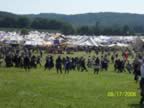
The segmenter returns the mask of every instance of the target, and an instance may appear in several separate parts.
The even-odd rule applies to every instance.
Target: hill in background
[[[35,15],[37,14],[25,15],[28,16],[30,18],[43,18],[54,19],[62,21],[66,21],[66,22],[70,23],[75,26],[81,26],[86,25],[90,26],[96,24],[97,21],[98,23],[99,21],[100,25],[105,26],[110,26],[117,25],[122,26],[122,25],[139,26],[143,26],[144,28],[144,15],[140,14],[121,13],[104,12],[102,13],[88,13],[84,14],[68,15],[61,14],[47,13],[43,13],[39,14]]]
[[[143,26],[144,28],[144,15],[142,14],[138,14],[122,13],[115,13],[109,12],[93,13],[80,14],[72,15],[59,14],[53,13],[47,13],[33,14],[29,14],[21,15],[5,12],[0,12],[0,19],[4,17],[8,17],[7,16],[11,17],[26,16],[32,19],[35,18],[40,18],[55,19],[60,21],[64,21],[70,23],[75,26],[81,26],[85,25],[89,26],[93,25],[97,22],[99,22],[102,26],[106,26],[121,25]]]
[[[119,13],[108,12],[92,13],[80,14],[72,15],[68,15],[52,13],[29,14],[20,15],[6,12],[0,12],[0,27],[3,28],[26,28],[39,29],[54,30],[58,30],[65,34],[76,34],[85,35],[83,34],[90,35],[94,35],[92,34],[98,35],[102,34],[107,35],[131,35],[137,33],[144,33],[144,15],[142,14]]]

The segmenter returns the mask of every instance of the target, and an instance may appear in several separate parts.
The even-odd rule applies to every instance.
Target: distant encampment
[[[75,47],[79,46],[86,47],[84,46],[95,47],[129,47],[142,48],[144,45],[144,38],[142,35],[141,37],[139,36],[103,36],[104,35],[98,36],[92,36],[82,35],[84,36],[78,35],[66,35],[59,33],[52,33],[44,32],[32,31],[28,32],[24,30],[20,32],[8,32],[0,31],[0,41],[1,45],[6,45],[6,44],[10,45],[14,45],[31,46],[47,47],[54,46],[58,46]]]

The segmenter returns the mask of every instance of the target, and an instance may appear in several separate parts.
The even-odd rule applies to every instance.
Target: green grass
[[[8,69],[3,67],[0,68],[0,108],[139,108],[139,105],[134,105],[139,103],[140,96],[139,95],[138,84],[135,83],[133,79],[133,75],[131,73],[131,75],[127,73],[117,73],[113,71],[112,65],[111,64],[108,72],[103,71],[98,75],[94,75],[92,69],[89,69],[89,72],[83,72],[71,71],[71,73],[67,75],[63,74],[61,75],[56,74],[56,70],[54,68],[51,72],[45,71],[44,71],[43,67],[37,69],[33,69],[29,72],[26,72],[22,69],[12,68]],[[107,93],[112,91],[117,92],[136,92],[137,97],[136,95],[135,97],[121,96],[107,97]],[[80,53],[79,53],[76,55],[84,55]]]

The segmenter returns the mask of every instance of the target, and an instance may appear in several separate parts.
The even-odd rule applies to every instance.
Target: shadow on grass
[[[129,104],[128,106],[131,108],[144,108],[144,103],[143,105],[139,104]]]

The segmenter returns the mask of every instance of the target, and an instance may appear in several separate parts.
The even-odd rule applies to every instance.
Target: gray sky
[[[0,11],[6,11],[21,14],[25,14],[36,13],[34,14],[41,13],[55,13],[72,14],[84,13],[93,12],[121,12],[128,13],[126,12],[133,13],[137,13],[144,14],[144,0],[0,0]]]

